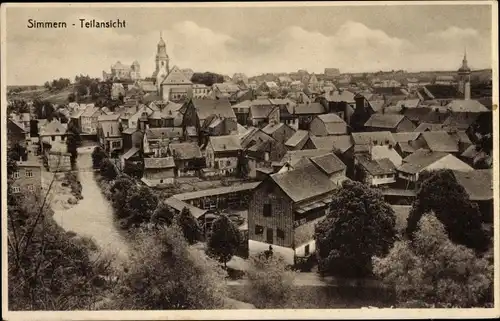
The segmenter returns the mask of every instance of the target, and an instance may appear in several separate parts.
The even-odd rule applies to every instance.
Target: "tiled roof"
[[[365,127],[384,128],[396,128],[400,122],[404,119],[404,116],[399,114],[373,114],[364,125]]]
[[[307,200],[314,197],[329,193],[338,188],[332,181],[314,165],[310,164],[300,168],[277,174],[274,174],[270,176],[275,183],[296,203]]]
[[[25,133],[25,130],[23,125],[22,125],[18,122],[14,120],[9,118],[8,121],[9,126],[8,129],[9,132],[16,131],[20,133]]]
[[[373,100],[369,101],[369,103],[371,107],[374,112],[378,112],[382,110],[382,109],[385,105],[385,101],[380,99],[376,99],[378,100]]]
[[[131,127],[129,128],[128,128],[122,131],[123,134],[132,134],[136,132],[137,131],[139,130],[136,128]]]
[[[250,108],[250,114],[252,119],[254,119],[267,118],[272,111],[276,108],[275,106],[268,104],[270,105],[252,105]]]
[[[309,149],[305,150],[287,151],[287,152],[284,156],[279,163],[283,165],[287,163],[293,166],[295,166],[297,162],[301,160],[303,158],[308,158],[330,154],[333,151],[326,149]]]
[[[185,201],[204,197],[209,196],[222,195],[242,191],[246,191],[255,189],[261,182],[250,182],[248,183],[236,184],[229,186],[216,188],[184,193],[180,194],[173,195],[173,197],[179,200]]]
[[[331,150],[338,149],[341,153],[345,152],[353,146],[353,142],[350,135],[340,135],[338,136],[330,136],[320,137],[312,136],[311,139],[312,142],[317,149],[326,149]]]
[[[414,132],[419,132],[421,133],[427,131],[427,130],[432,131],[439,131],[443,130],[443,125],[441,124],[423,123],[422,123],[414,129]]]
[[[472,113],[487,112],[489,111],[486,107],[476,100],[452,100],[447,106],[448,109],[453,112],[470,112]]]
[[[470,198],[470,199],[474,201],[489,200],[493,199],[493,178],[491,169],[484,169],[482,170],[475,170],[467,172],[455,171],[454,172],[455,177],[459,183],[464,187]]]
[[[226,135],[224,136],[211,136],[209,139],[211,145],[215,152],[216,151],[234,151],[241,150],[242,148],[239,138],[237,135]]]
[[[383,175],[395,173],[396,166],[387,158],[377,159],[371,159],[369,155],[364,154],[360,154],[355,156],[361,166],[365,168],[368,173],[372,175]]]
[[[461,155],[461,157],[469,158],[473,159],[480,153],[477,149],[476,151],[476,145],[470,145]]]
[[[192,99],[192,101],[199,119],[202,121],[212,115],[217,115],[224,118],[230,118],[235,119],[236,117],[230,103],[228,99]]]
[[[291,147],[296,147],[300,148],[303,147],[298,145],[303,144],[305,144],[309,135],[308,131],[302,130],[297,130],[285,143],[286,146]]]
[[[171,168],[175,167],[174,158],[172,157],[165,157],[163,158],[144,158],[144,165],[145,169],[154,169]]]
[[[81,117],[92,117],[94,114],[100,110],[98,107],[90,106],[89,105],[81,115]]]
[[[417,139],[422,134],[419,132],[401,132],[397,133],[393,133],[393,135],[394,139],[398,142],[404,142],[413,141]]]
[[[444,121],[442,125],[445,130],[451,129],[458,130],[466,130],[474,123],[477,118],[472,115],[468,115],[470,116],[466,118],[456,115],[452,114]]]
[[[403,106],[410,109],[419,107],[420,101],[419,99],[407,99],[405,100],[399,100],[396,104],[396,106],[400,107],[404,107]]]
[[[344,90],[340,91],[336,90],[332,92],[325,92],[324,97],[327,101],[332,102],[340,102],[353,103],[355,102],[354,98],[355,94],[347,90]]]
[[[174,66],[170,71],[166,77],[161,81],[161,84],[191,84],[191,82],[180,69],[176,66]]]
[[[385,145],[378,145],[376,146],[372,146],[371,151],[371,155],[373,159],[388,159],[396,166],[397,166],[401,165],[402,159],[401,155],[395,150],[394,145],[393,147]]]
[[[165,139],[172,138],[179,138],[183,136],[182,128],[170,127],[167,127],[163,128],[149,128],[146,132],[147,139],[150,140],[165,138]]]
[[[398,171],[413,174],[417,173],[422,170],[426,167],[447,156],[451,154],[440,152],[434,152],[424,149],[420,149],[403,159],[403,164],[398,167]]]
[[[325,123],[345,123],[345,121],[338,116],[338,115],[334,113],[330,113],[328,114],[324,114],[316,116]]]
[[[302,104],[300,103],[296,105],[295,110],[295,114],[301,115],[301,114],[305,115],[312,114],[322,114],[326,111],[324,107],[321,103],[313,102],[311,103],[306,103]]]
[[[431,131],[427,132],[422,132],[422,136],[431,151],[442,152],[447,152],[451,153],[459,151],[458,141],[445,131]]]
[[[99,122],[106,121],[118,121],[120,117],[120,114],[106,114],[98,116],[98,120]]]
[[[328,175],[341,171],[345,169],[346,169],[346,165],[336,156],[332,153],[320,156],[311,157],[310,160],[319,167],[322,171]]]
[[[188,160],[188,159],[201,158],[202,154],[199,147],[196,143],[188,143],[184,142],[186,143],[170,143],[169,148],[172,152],[175,159]]]
[[[277,130],[286,125],[282,123],[279,123],[275,124],[271,123],[262,128],[262,131],[269,135],[271,135]]]
[[[45,136],[60,135],[64,135],[66,132],[66,127],[57,120],[53,119],[50,123],[49,121],[45,126],[42,127],[40,131],[40,135]]]
[[[395,140],[391,132],[387,131],[381,131],[377,132],[363,132],[353,133],[351,134],[353,141],[355,145],[368,145],[375,142],[380,143],[384,143],[384,145],[387,140],[389,145],[390,144],[395,145]]]

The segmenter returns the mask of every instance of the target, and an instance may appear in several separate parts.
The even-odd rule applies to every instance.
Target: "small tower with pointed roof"
[[[159,79],[162,74],[161,80],[162,79],[168,74],[169,70],[169,57],[167,53],[166,46],[166,44],[162,37],[162,33],[160,31],[160,39],[157,46],[157,51],[155,59],[156,69],[155,67],[155,71],[153,74],[153,78]]]
[[[464,56],[462,61],[462,65],[458,70],[458,91],[462,94],[464,99],[470,99],[470,80],[471,70],[468,65],[466,49],[464,47]]]

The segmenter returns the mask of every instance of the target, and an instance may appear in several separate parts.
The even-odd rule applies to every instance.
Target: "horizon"
[[[128,65],[137,59],[141,68],[141,78],[150,77],[154,70],[154,59],[161,32],[166,43],[171,67],[189,68],[196,72],[208,71],[232,77],[236,73],[243,73],[251,78],[266,73],[293,72],[305,68],[309,73],[322,74],[325,68],[338,68],[342,74],[353,73],[373,73],[386,70],[404,70],[409,73],[426,72],[453,72],[459,69],[466,48],[469,65],[473,70],[492,69],[491,21],[492,5],[429,5],[289,7],[272,8],[241,7],[171,8],[78,8],[78,15],[73,8],[44,8],[8,7],[6,16],[7,34],[7,84],[13,86],[33,83],[42,85],[47,81],[60,78],[73,78],[81,74],[100,79],[103,71],[109,72],[110,66],[118,61]],[[51,20],[77,21],[81,18],[103,21],[121,19],[127,21],[127,28],[117,29],[26,29],[26,21],[30,18],[38,21]],[[430,15],[437,10],[443,13],[438,19]]]

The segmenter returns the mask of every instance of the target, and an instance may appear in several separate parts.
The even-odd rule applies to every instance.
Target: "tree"
[[[435,214],[426,214],[421,219],[415,232],[413,241],[407,240],[396,242],[387,256],[382,258],[374,258],[374,273],[387,285],[394,289],[399,302],[402,306],[417,305],[424,307],[463,308],[480,307],[493,302],[493,265],[486,257],[478,258],[471,249],[452,243],[449,239],[442,223],[437,219]]]
[[[128,193],[125,205],[123,209],[127,216],[128,224],[133,224],[138,225],[150,221],[154,211],[156,209],[158,202],[156,195],[152,193],[150,188],[146,186],[141,185],[134,188],[130,191]]]
[[[262,254],[250,258],[250,267],[247,273],[249,289],[248,288],[249,296],[255,301],[251,302],[258,308],[289,308],[296,307],[292,301],[293,297],[293,290],[296,273],[287,268],[286,264],[281,256],[277,255],[267,256]]]
[[[194,217],[189,209],[185,207],[181,212],[176,218],[176,222],[180,227],[182,231],[184,236],[189,244],[193,244],[197,242],[201,237],[201,230],[198,223]]]
[[[241,152],[238,154],[237,165],[237,173],[240,178],[248,178],[248,177],[250,171],[249,167],[248,160],[243,152]]]
[[[81,143],[81,139],[80,132],[76,125],[75,125],[73,121],[71,121],[68,125],[66,135],[67,133],[66,144],[67,148],[67,152],[71,154],[71,162],[75,164],[78,153],[77,150],[78,147]]]
[[[8,114],[15,113],[19,114],[24,113],[28,113],[30,112],[29,107],[27,103],[24,99],[16,99],[14,100],[9,102],[7,106],[7,112]]]
[[[93,168],[96,169],[100,168],[102,162],[106,157],[107,156],[103,149],[101,147],[97,146],[96,146],[93,151],[91,155],[92,159]]]
[[[174,218],[174,214],[170,207],[168,206],[164,203],[160,201],[158,204],[151,217],[151,223],[152,223],[156,225],[165,225],[170,226],[173,222]]]
[[[112,305],[108,309],[160,310],[179,309],[219,309],[225,307],[226,290],[223,271],[217,263],[205,256],[203,252],[194,253],[182,236],[182,231],[177,225],[163,229],[141,230],[136,234],[127,271],[121,277],[112,300]]]
[[[207,253],[212,257],[216,258],[219,262],[223,263],[225,267],[227,263],[237,251],[240,244],[240,234],[237,228],[233,223],[226,215],[222,214],[212,223],[212,232],[207,245]]]
[[[47,119],[52,118],[52,116],[55,110],[53,104],[47,101],[43,101],[39,99],[35,99],[33,102],[33,105],[37,119]]]
[[[114,164],[107,158],[106,158],[102,160],[100,168],[100,173],[106,180],[110,181],[116,178],[117,174],[117,171]]]
[[[478,251],[483,251],[487,249],[490,244],[490,240],[482,229],[482,224],[480,212],[476,203],[471,202],[468,195],[463,186],[458,183],[451,170],[440,170],[438,171],[422,173],[420,179],[420,185],[415,202],[408,218],[408,222],[406,233],[410,238],[418,226],[418,222],[425,213],[433,212],[445,227],[451,241],[458,244],[461,244]]]
[[[395,216],[393,209],[384,201],[381,193],[356,181],[345,181],[342,186],[336,193],[330,205],[330,212],[325,219],[316,225],[315,232],[319,269],[321,273],[352,277],[359,277],[371,275],[371,259],[373,255],[381,255],[386,254],[396,239]]]
[[[68,94],[68,102],[74,102],[76,101],[76,97],[75,93],[71,92],[73,93]]]
[[[126,162],[123,170],[125,174],[129,175],[136,178],[141,178],[143,175],[143,163],[141,162],[134,162],[128,161],[130,162]]]
[[[96,251],[97,247],[91,240],[72,236],[59,227],[52,217],[53,213],[45,203],[48,192],[43,200],[31,195],[12,194],[8,187],[8,199],[9,203],[7,216],[8,224],[8,280],[9,310],[84,310],[92,309],[97,301],[101,300],[104,292],[112,285],[105,278],[111,274],[110,264],[112,262]]]

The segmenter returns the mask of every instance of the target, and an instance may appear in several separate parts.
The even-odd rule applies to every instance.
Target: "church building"
[[[471,70],[468,65],[467,58],[467,54],[465,50],[464,55],[462,62],[462,66],[458,69],[458,91],[463,95],[463,99],[468,100],[470,99],[471,93],[470,82],[471,74]]]
[[[182,101],[189,97],[191,97],[193,84],[183,71],[176,66],[170,68],[169,65],[170,60],[166,48],[166,44],[160,33],[160,40],[157,46],[157,52],[155,61],[156,67],[153,77],[156,81],[158,93],[162,98],[163,100],[177,102]]]

